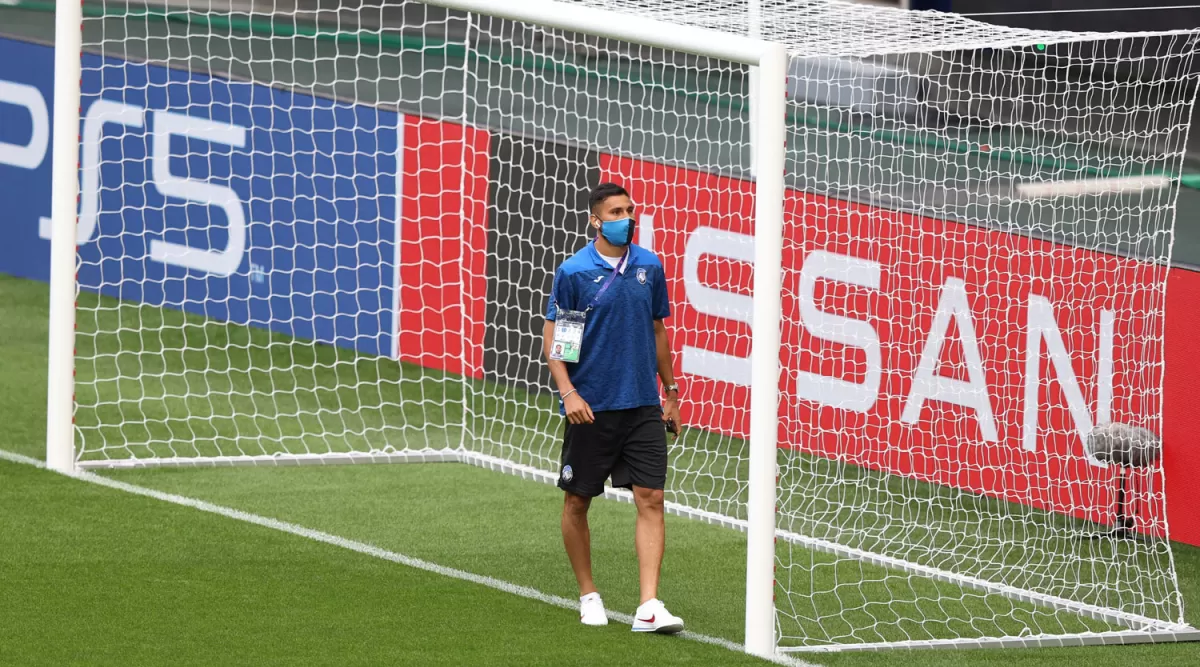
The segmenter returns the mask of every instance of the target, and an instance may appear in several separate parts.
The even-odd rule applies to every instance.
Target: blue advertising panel
[[[123,299],[176,309],[377,354],[394,355],[393,312],[399,114],[155,65],[85,54],[83,62],[79,276],[81,288]],[[0,272],[45,281],[49,276],[50,156],[48,134],[53,105],[53,49],[0,37],[0,219],[5,235],[0,247]]]

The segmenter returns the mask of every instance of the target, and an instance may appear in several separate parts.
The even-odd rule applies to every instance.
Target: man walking
[[[565,547],[580,588],[582,624],[607,625],[606,612],[592,577],[588,512],[592,498],[603,493],[605,480],[611,476],[613,486],[632,489],[637,511],[635,544],[638,557],[641,600],[632,629],[636,632],[676,633],[683,629],[683,620],[669,613],[656,596],[665,542],[663,495],[667,465],[666,427],[677,435],[679,426],[678,389],[673,377],[671,353],[663,320],[670,312],[663,269],[660,260],[650,251],[632,244],[634,207],[628,192],[619,185],[605,182],[591,192],[589,225],[595,232],[594,240],[558,267],[549,300],[544,331],[544,352],[562,401],[565,418],[562,464],[558,485],[566,493],[561,525]],[[662,379],[666,401],[660,401],[656,374]]]

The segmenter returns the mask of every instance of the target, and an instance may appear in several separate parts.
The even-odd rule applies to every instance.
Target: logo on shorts
[[[563,467],[561,474],[562,479],[564,482],[568,482],[572,481],[573,477],[573,469],[569,464]]]
[[[645,284],[647,280],[647,271],[643,268],[639,268],[636,273],[637,279],[641,284]]]

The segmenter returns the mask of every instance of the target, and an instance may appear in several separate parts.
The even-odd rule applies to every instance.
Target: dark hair
[[[597,185],[591,192],[589,198],[589,211],[594,212],[597,206],[607,199],[614,196],[630,196],[627,190],[616,183],[608,182]]]

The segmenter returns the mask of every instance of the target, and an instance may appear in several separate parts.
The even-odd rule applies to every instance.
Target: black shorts
[[[566,420],[562,453],[562,465],[557,485],[566,492],[585,497],[594,497],[603,494],[605,480],[611,476],[613,487],[630,488],[634,486],[652,489],[664,489],[667,466],[667,441],[661,406],[647,406],[622,410],[594,412],[595,421],[590,424],[572,424]]]

